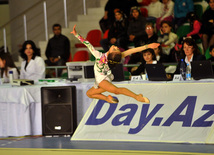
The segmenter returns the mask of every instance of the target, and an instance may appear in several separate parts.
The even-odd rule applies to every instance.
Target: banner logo
[[[117,115],[113,117],[113,115],[120,104],[112,104],[105,102],[107,101],[99,100],[97,103],[89,117],[86,122],[85,125],[90,125],[94,126],[101,125],[107,122],[107,121],[111,121],[112,126],[121,126],[119,125],[129,126],[133,120],[133,118],[138,110],[142,110],[141,111],[140,117],[138,121],[138,125],[135,127],[130,127],[128,134],[135,134],[139,133],[153,118],[152,126],[163,126],[167,127],[171,126],[174,122],[180,122],[182,123],[182,127],[211,127],[213,123],[213,121],[206,121],[206,118],[207,119],[214,114],[214,105],[203,105],[202,109],[201,110],[206,112],[205,114],[194,120],[193,119],[196,102],[197,96],[188,96],[175,110],[168,118],[163,121],[163,117],[155,117],[155,116],[160,110],[160,109],[164,108],[164,104],[158,104],[152,109],[148,109],[150,108],[150,104],[143,104],[141,105],[132,103],[126,104],[121,107],[120,107],[119,111],[124,113],[117,114]],[[105,114],[104,113],[101,119],[97,117],[105,104],[109,104],[109,108],[107,110]],[[182,111],[186,108],[186,113],[182,115]]]

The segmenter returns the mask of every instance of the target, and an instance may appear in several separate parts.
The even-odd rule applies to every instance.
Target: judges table
[[[43,85],[41,84],[29,86],[12,86],[9,84],[0,85],[0,137],[16,136],[35,135],[42,135],[42,125],[41,102],[41,87],[64,86],[76,85],[77,103],[77,122],[79,123],[85,112],[92,101],[92,100],[85,95],[87,90],[94,84],[92,83],[74,83],[76,84],[69,83],[65,83],[59,82],[61,83],[51,83]]]
[[[89,106],[92,100],[86,96],[86,91],[93,86],[93,82],[83,83],[74,83],[58,82],[60,83],[48,84],[41,84],[29,86],[11,86],[10,84],[6,84],[0,85],[0,137],[16,136],[35,135],[42,135],[42,125],[41,104],[41,87],[60,86],[66,86],[75,85],[77,93],[77,122],[79,123]],[[151,93],[151,91],[158,91],[155,88],[161,84],[161,89],[158,89],[159,91],[164,90],[164,84],[169,88],[176,83],[170,82],[154,82],[144,81],[138,82],[125,81],[123,82],[116,82],[115,84],[119,87],[125,87],[131,84],[134,92],[137,88],[142,87],[145,83],[148,84],[148,83],[152,86],[151,89],[143,90],[142,94],[147,94],[147,92]],[[181,85],[179,84],[186,85],[194,85],[194,88],[197,87],[198,89],[193,89],[190,94],[196,94],[193,92],[199,93],[200,90],[201,94],[202,92],[210,94],[213,88],[214,81],[185,81],[183,82],[179,82],[175,84]],[[178,97],[176,93],[175,96],[169,96],[169,98],[174,98],[174,100],[179,99],[179,95]],[[207,87],[200,87],[204,84]],[[177,88],[173,86],[173,88]]]

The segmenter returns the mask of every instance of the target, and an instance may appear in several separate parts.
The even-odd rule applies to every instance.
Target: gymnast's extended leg
[[[106,91],[110,92],[111,93],[117,94],[121,94],[132,97],[133,98],[137,100],[138,101],[142,102],[149,103],[149,99],[145,97],[144,98],[142,94],[138,94],[138,95],[126,88],[118,87],[117,87],[110,82],[106,80],[103,80],[99,85],[99,87]],[[109,96],[108,97],[109,99]]]
[[[107,90],[103,90],[105,89],[99,87],[98,89],[97,87],[97,89],[93,87],[89,89],[86,94],[87,94],[88,97],[91,98],[99,99],[104,100],[110,103],[117,103],[118,101],[119,100],[115,100],[111,95],[106,96],[102,94],[102,93],[106,91]]]

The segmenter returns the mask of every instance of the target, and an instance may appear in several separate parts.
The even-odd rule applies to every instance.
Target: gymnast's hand
[[[78,34],[77,33],[75,27],[76,27],[76,23],[73,28],[73,31],[71,32],[70,33],[74,35]]]

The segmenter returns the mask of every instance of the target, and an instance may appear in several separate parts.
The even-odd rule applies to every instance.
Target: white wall
[[[4,5],[0,5],[0,26],[2,26],[5,22],[9,21],[10,17],[9,10],[9,5],[5,4]]]
[[[2,26],[7,22],[10,20],[9,7],[10,6],[6,4],[2,4],[1,6],[0,4],[0,26]],[[1,28],[0,35],[0,47],[4,45],[3,38],[3,32]],[[7,41],[10,45],[10,38],[8,35],[7,40]],[[7,31],[9,31],[9,27],[5,27]]]
[[[40,3],[39,5],[33,8],[29,11],[26,13],[27,23],[27,39],[29,40],[33,40],[36,44],[38,47],[38,42],[44,40],[45,40],[45,31],[43,11],[43,3]],[[52,26],[54,23],[58,23],[62,25],[63,28],[65,26],[64,22],[64,18],[63,1],[65,0],[46,0],[47,7],[48,29],[48,33],[52,35]],[[11,28],[11,35],[12,33],[11,42],[12,42],[11,47],[11,52],[13,56],[14,60],[18,60],[18,54],[19,56],[18,50],[25,40],[24,37],[23,16],[20,16],[20,17],[13,21],[10,28]],[[9,3],[10,13],[10,17],[11,19],[15,17],[21,13],[42,0],[11,0]],[[67,0],[67,9],[68,21],[75,21],[77,18],[77,14],[83,14],[83,1],[81,0]],[[99,0],[86,0],[86,4],[87,8],[100,6],[99,5]]]

